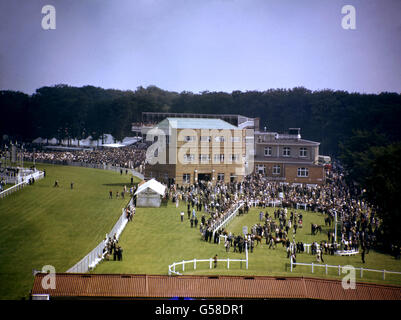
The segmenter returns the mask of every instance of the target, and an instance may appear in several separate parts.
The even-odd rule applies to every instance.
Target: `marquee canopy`
[[[142,192],[149,188],[162,196],[164,195],[166,187],[162,184],[154,179],[152,179],[148,181],[139,186],[137,192],[136,190],[135,195],[137,195]]]

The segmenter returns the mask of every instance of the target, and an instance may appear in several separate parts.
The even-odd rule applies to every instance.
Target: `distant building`
[[[246,158],[246,149],[245,140],[246,130],[240,128],[220,119],[212,118],[173,118],[167,117],[153,128],[163,131],[166,137],[166,145],[165,154],[160,154],[159,151],[155,152],[154,156],[157,163],[147,162],[145,169],[145,178],[155,178],[166,183],[182,185],[195,183],[200,181],[209,182],[222,181],[226,182],[242,180],[245,174]],[[149,136],[151,131],[147,131]]]
[[[323,162],[319,152],[320,143],[301,138],[300,128],[290,128],[287,133],[281,134],[260,129],[260,119],[247,117],[240,115],[212,114],[163,113],[153,112],[143,112],[141,124],[133,124],[132,131],[142,130],[145,135],[156,127],[166,133],[166,163],[146,164],[145,179],[155,178],[165,183],[174,183],[179,185],[204,181],[222,181],[226,182],[242,180],[245,175],[253,173],[259,174],[271,181],[293,184],[319,185],[325,182],[325,164],[327,167],[327,161]],[[227,130],[233,149],[224,150],[224,138],[217,135],[220,130]],[[192,144],[192,149],[182,155],[181,162],[178,158],[178,153],[182,146],[190,147]],[[220,143],[220,150],[212,150],[212,143]],[[205,134],[201,130],[214,131],[215,135]],[[209,145],[208,153],[200,147],[205,144]],[[183,130],[193,130],[179,138]]]
[[[322,184],[325,180],[325,170],[323,165],[319,164],[319,142],[310,141],[301,138],[300,128],[290,128],[287,134],[280,134],[275,132],[259,131],[255,131],[255,156],[254,160],[255,168],[255,172],[258,173],[272,181],[294,184]]]

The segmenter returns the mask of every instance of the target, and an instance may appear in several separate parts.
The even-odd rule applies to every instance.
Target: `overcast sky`
[[[138,86],[155,85],[165,90],[198,92],[205,91],[262,90],[303,86],[312,90],[328,89],[367,93],[378,93],[384,91],[401,92],[401,0],[165,0],[0,0],[0,90],[17,90],[31,94],[38,88],[62,83],[74,86],[88,85],[134,91]],[[46,5],[53,5],[56,10],[56,30],[42,29],[42,8]],[[345,15],[340,11],[344,5],[352,5],[356,11],[356,30],[343,29],[341,22]]]

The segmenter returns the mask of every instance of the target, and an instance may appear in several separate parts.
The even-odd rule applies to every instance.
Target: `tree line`
[[[347,172],[347,180],[365,191],[366,197],[379,208],[381,216],[386,222],[386,232],[393,235],[400,235],[401,215],[401,207],[397,193],[400,189],[401,179],[400,173],[401,147],[401,95],[397,93],[385,92],[378,94],[351,93],[344,91],[324,90],[312,91],[300,86],[290,89],[271,89],[264,91],[203,92],[195,93],[184,91],[179,93],[161,89],[155,86],[139,87],[135,91],[127,90],[105,89],[92,86],[75,87],[62,84],[53,86],[41,87],[32,95],[14,91],[0,91],[0,139],[2,144],[10,140],[31,141],[37,137],[64,139],[81,139],[90,136],[98,140],[104,133],[110,133],[118,140],[131,135],[131,123],[140,122],[142,111],[223,114],[239,114],[250,117],[260,117],[260,128],[266,127],[268,131],[284,132],[291,127],[300,127],[303,138],[321,142],[320,153],[340,159]]]
[[[64,85],[38,88],[33,95],[12,91],[0,91],[0,109],[2,116],[0,122],[0,136],[6,135],[11,139],[28,141],[38,137],[64,139],[85,138],[90,135],[95,139],[106,133],[110,133],[118,140],[131,134],[131,123],[141,121],[142,111],[235,114],[260,118],[261,127],[271,131],[283,132],[290,127],[300,127],[302,136],[308,139],[321,142],[321,154],[337,156],[341,153],[340,145],[357,132],[376,132],[382,135],[386,143],[399,141],[401,136],[401,127],[399,121],[401,114],[401,96],[397,93],[365,94],[329,90],[313,91],[300,87],[289,89],[272,89],[264,91],[203,92],[195,93],[185,91],[180,93],[163,90],[155,86],[139,87],[134,91],[126,91],[89,86],[75,87]]]

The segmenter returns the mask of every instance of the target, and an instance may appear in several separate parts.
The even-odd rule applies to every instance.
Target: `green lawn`
[[[53,265],[57,272],[65,272],[96,246],[113,227],[128,199],[123,200],[109,199],[109,190],[122,191],[124,184],[130,184],[130,176],[109,171],[73,167],[46,165],[38,165],[46,168],[46,178],[11,195],[0,201],[0,299],[14,299],[27,298],[33,282],[32,269],[40,269],[45,265]],[[218,254],[219,258],[245,258],[245,254],[226,252],[223,244],[218,245],[201,241],[199,230],[191,227],[187,217],[181,224],[179,212],[182,208],[186,211],[183,202],[178,210],[171,202],[167,207],[155,208],[138,208],[133,221],[128,223],[120,239],[120,245],[124,248],[123,261],[102,261],[93,272],[102,273],[168,274],[168,265],[185,260],[206,259]],[[258,275],[313,276],[326,277],[323,269],[317,270],[312,274],[309,267],[298,266],[292,275],[289,271],[285,248],[279,246],[274,250],[270,249],[264,244],[255,248],[254,252],[249,254],[249,267],[247,271],[244,264],[232,263],[229,270],[221,262],[216,269],[209,270],[207,263],[197,264],[197,271],[187,264],[184,274]],[[371,251],[366,257],[366,268],[401,271],[401,263],[390,256]],[[310,221],[324,225],[323,216],[315,213],[304,212],[304,229],[298,229],[296,240],[309,243],[313,240],[327,239],[326,228],[320,236],[310,236]],[[259,209],[252,209],[249,213],[234,219],[228,227],[229,232],[241,233],[244,225],[249,227],[258,222]],[[362,266],[361,259],[359,255],[351,257],[323,256],[327,264]],[[363,280],[383,283],[381,274],[373,274],[365,272]],[[314,262],[316,257],[306,254],[297,254],[297,262]],[[385,283],[401,285],[401,276],[387,275]],[[329,277],[337,277],[337,270],[329,270]],[[53,188],[55,179],[59,181],[60,188]],[[74,190],[70,189],[70,181],[74,181]]]
[[[177,210],[171,202],[167,208],[138,208],[134,220],[127,225],[120,239],[120,245],[124,248],[123,261],[102,261],[93,272],[100,273],[168,274],[168,265],[185,260],[202,259],[212,258],[216,253],[219,258],[245,258],[245,254],[233,253],[233,247],[227,254],[222,243],[218,245],[201,241],[199,230],[191,227],[186,215],[182,224],[179,215],[180,209],[185,209],[184,204]],[[209,270],[209,263],[198,263],[195,271],[192,265],[186,264],[184,274],[254,275],[297,276],[338,278],[338,269],[330,269],[327,277],[324,268],[316,269],[313,275],[310,267],[298,266],[291,274],[288,264],[286,249],[279,245],[275,249],[271,249],[264,243],[255,248],[253,253],[249,253],[249,270],[245,269],[245,264],[231,263],[229,271],[224,263],[220,263],[217,269]],[[366,264],[362,264],[360,255],[345,257],[324,255],[324,262],[331,265],[352,265],[356,267],[401,271],[401,262],[387,255],[372,251],[365,256]],[[304,217],[304,228],[297,231],[296,240],[308,243],[314,241],[327,240],[327,233],[328,227],[323,227],[323,234],[312,236],[310,232],[310,223],[314,222],[324,226],[324,215],[303,211]],[[247,214],[236,218],[228,225],[227,229],[236,234],[242,233],[242,227],[247,225],[249,231],[251,226],[259,222],[259,208],[254,208]],[[371,281],[381,283],[401,285],[401,275],[386,275],[386,281],[381,280],[382,275],[378,273],[369,273],[365,271],[363,275],[363,282]],[[305,253],[297,255],[297,262],[303,262],[307,263],[316,262],[315,256]],[[181,272],[181,267],[177,267],[177,271]],[[269,208],[268,210],[273,214],[273,209]],[[358,280],[359,276],[359,270],[356,274]]]
[[[65,272],[96,246],[111,229],[121,214],[123,207],[128,203],[128,197],[124,200],[109,199],[109,190],[121,192],[125,183],[128,187],[131,176],[110,171],[75,167],[47,165],[38,165],[39,169],[46,168],[46,177],[25,188],[10,195],[0,201],[0,299],[19,299],[23,297],[27,298],[33,283],[32,269],[41,270],[44,265],[53,265],[57,272]],[[53,187],[55,179],[59,181],[60,188]],[[74,187],[71,191],[70,184],[73,180]]]

